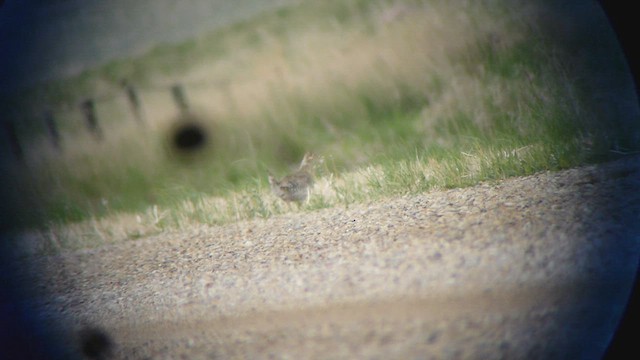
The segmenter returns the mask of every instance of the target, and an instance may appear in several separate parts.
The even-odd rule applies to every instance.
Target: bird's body
[[[313,166],[312,162],[314,158],[311,153],[306,153],[298,170],[291,174],[286,176],[280,180],[278,180],[270,174],[268,178],[272,192],[286,202],[295,202],[299,203],[308,200],[310,189],[314,183],[313,170]]]

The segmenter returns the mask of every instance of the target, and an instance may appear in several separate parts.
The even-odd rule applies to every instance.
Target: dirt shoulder
[[[85,326],[99,326],[113,339],[115,358],[302,358],[339,358],[580,357],[603,352],[625,304],[640,257],[640,156],[607,164],[519,178],[467,188],[433,192],[349,207],[298,213],[216,227],[201,226],[142,239],[33,259],[25,280],[35,284],[39,297],[33,301],[33,309],[51,322],[69,324],[64,331],[74,332]]]

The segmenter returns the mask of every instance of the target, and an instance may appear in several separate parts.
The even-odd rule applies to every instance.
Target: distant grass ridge
[[[43,135],[33,135],[24,167],[8,166],[7,171],[19,180],[9,188],[23,226],[67,227],[70,222],[89,221],[94,236],[103,237],[107,218],[137,212],[136,223],[121,231],[124,237],[198,224],[216,224],[258,217],[263,218],[291,210],[268,192],[266,169],[282,174],[298,163],[307,150],[326,156],[311,201],[302,208],[308,210],[459,186],[607,160],[621,153],[638,151],[639,127],[638,109],[622,55],[596,4],[580,5],[579,15],[545,2],[397,0],[336,0],[299,3],[176,46],[162,46],[139,58],[113,62],[79,76],[41,87],[24,96],[37,107],[36,97],[58,106],[65,152],[56,155]],[[165,89],[174,82],[184,82],[193,111],[211,136],[211,145],[186,164],[167,155],[167,134],[178,117]],[[82,131],[81,120],[71,105],[86,94],[106,94],[98,107],[107,137],[98,144]],[[148,123],[145,128],[132,123],[124,97],[115,95],[122,77],[140,85]],[[583,30],[590,25],[599,28],[597,45],[585,39],[594,35]]]

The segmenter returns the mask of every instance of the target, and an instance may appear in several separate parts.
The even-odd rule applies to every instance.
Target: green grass
[[[306,211],[440,189],[474,185],[480,182],[561,169],[611,159],[618,152],[638,151],[638,111],[629,77],[614,39],[597,7],[588,7],[579,18],[547,15],[560,11],[551,3],[476,2],[352,0],[334,1],[306,2],[269,13],[179,45],[163,45],[136,59],[116,61],[73,78],[45,85],[22,95],[26,119],[37,115],[42,101],[55,107],[63,138],[63,153],[55,153],[37,125],[24,125],[21,134],[30,140],[24,165],[2,165],[15,181],[3,190],[11,197],[12,226],[44,228],[69,239],[88,237],[102,240],[135,238],[158,231],[268,217],[288,211]],[[299,162],[305,151],[311,150],[325,157],[311,201],[299,209],[285,205],[269,193],[266,171],[282,174]],[[185,158],[167,152],[167,139],[178,119],[167,88],[176,81],[184,84],[196,117],[212,141],[196,155]],[[103,142],[95,142],[84,130],[75,103],[87,94],[99,97],[98,110],[106,136]],[[123,77],[140,86],[147,126],[134,123],[118,84]],[[596,42],[586,40],[594,36],[583,28],[598,27]]]

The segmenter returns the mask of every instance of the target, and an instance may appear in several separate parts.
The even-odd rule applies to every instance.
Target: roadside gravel
[[[114,358],[381,358],[597,358],[603,353],[626,303],[640,256],[640,157],[630,157],[612,163],[483,184],[474,187],[433,192],[349,207],[299,213],[214,227],[204,226],[100,247],[29,259],[30,269],[21,275],[36,291],[31,306],[49,322],[64,325],[59,334],[76,340],[77,331],[88,326],[101,328],[112,338]],[[76,341],[69,351],[79,351]]]

